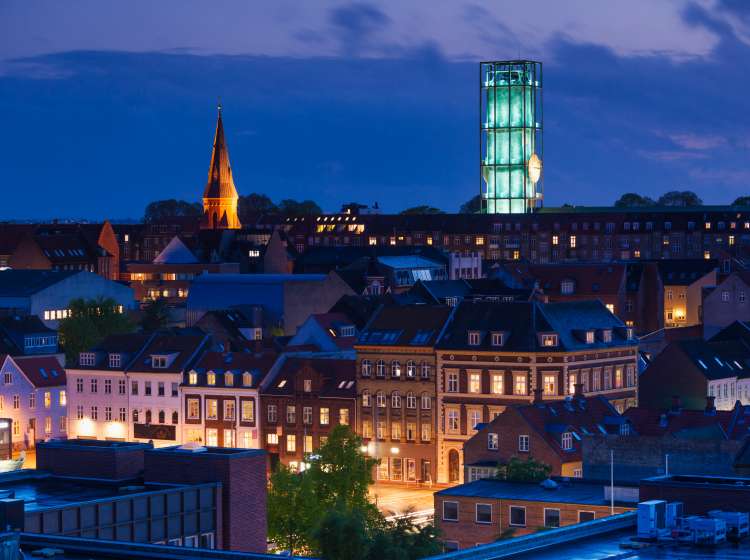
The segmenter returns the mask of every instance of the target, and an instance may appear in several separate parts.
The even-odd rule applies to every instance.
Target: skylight
[[[287,380],[286,379],[282,379],[277,386],[279,388],[284,388],[287,382]]]
[[[698,362],[701,367],[705,370],[707,370],[707,367],[705,363],[700,359],[698,359]]]

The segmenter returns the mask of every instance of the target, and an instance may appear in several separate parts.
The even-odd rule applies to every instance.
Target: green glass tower
[[[480,63],[480,108],[481,196],[483,212],[493,214],[526,213],[541,205],[543,198],[542,159],[543,152],[542,75],[542,63],[524,60],[485,62]]]

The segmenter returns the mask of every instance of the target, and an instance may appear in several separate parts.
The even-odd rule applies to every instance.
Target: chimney
[[[672,406],[670,412],[673,414],[679,414],[681,409],[681,400],[679,396],[680,395],[673,395],[672,398]]]
[[[706,397],[706,401],[705,414],[707,415],[711,415],[711,416],[716,414],[715,401],[715,397],[710,395]]]
[[[542,396],[543,394],[543,388],[539,387],[538,387],[533,390],[533,404],[540,406],[544,405]]]

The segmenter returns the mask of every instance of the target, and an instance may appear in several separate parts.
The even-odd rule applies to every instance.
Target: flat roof
[[[188,447],[179,445],[149,449],[146,453],[163,454],[177,454],[183,456],[199,457],[204,456],[231,456],[242,457],[266,455],[268,451],[261,449],[229,448],[204,446]]]
[[[592,505],[609,505],[609,501],[604,498],[604,483],[556,481],[558,485],[556,489],[545,489],[537,483],[512,482],[495,479],[482,479],[473,482],[453,487],[438,492],[435,494],[444,497],[467,497],[492,499],[566,503]]]

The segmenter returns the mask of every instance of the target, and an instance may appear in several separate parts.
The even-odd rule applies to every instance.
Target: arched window
[[[150,409],[147,409],[145,412],[145,422],[146,424],[150,424],[152,420],[152,413]]]
[[[409,409],[416,409],[417,404],[417,400],[415,394],[412,392],[408,392],[406,396],[406,407]]]
[[[392,377],[395,378],[399,378],[401,375],[401,365],[399,361],[393,361],[391,366],[392,372]]]
[[[421,365],[421,378],[424,379],[429,379],[431,372],[431,366],[429,363],[423,362]]]
[[[361,365],[361,373],[362,377],[369,377],[371,376],[372,366],[372,362],[369,360],[362,360]]]
[[[132,413],[133,422],[136,423],[138,423],[139,417],[139,412],[136,408]]]
[[[162,410],[160,410],[158,414],[159,424],[164,424],[165,422],[165,412]]]
[[[370,407],[371,405],[371,396],[369,391],[368,390],[364,390],[361,395],[362,399],[362,406],[365,407]]]
[[[179,423],[179,418],[177,410],[172,413],[172,424],[176,425],[177,424]]]
[[[408,362],[407,360],[406,371],[406,376],[410,378],[412,378],[416,377],[416,373],[417,369],[416,364],[413,360],[409,360]]]
[[[382,391],[378,391],[376,395],[377,407],[380,408],[385,408],[386,406],[386,397],[384,392]]]
[[[378,360],[376,364],[376,376],[379,377],[384,377],[385,375],[385,362],[382,360]]]
[[[424,410],[429,410],[431,407],[431,399],[430,395],[426,393],[422,393],[421,398],[421,408]]]
[[[242,380],[243,386],[250,387],[252,384],[252,375],[248,372],[244,372],[242,378]]]
[[[225,372],[224,377],[224,385],[227,386],[233,386],[234,382],[234,377],[233,373],[229,372]]]
[[[401,396],[399,391],[393,391],[391,395],[391,407],[393,408],[400,409],[401,407]]]

